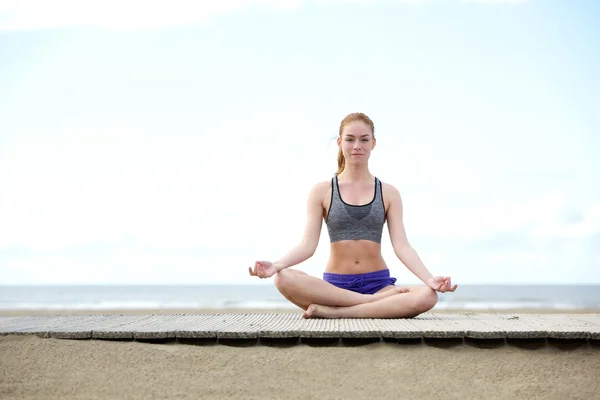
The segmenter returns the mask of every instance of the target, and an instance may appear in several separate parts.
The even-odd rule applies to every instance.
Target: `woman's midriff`
[[[372,272],[388,268],[381,254],[381,245],[375,242],[363,240],[346,240],[332,243],[330,249],[330,256],[324,272],[342,274],[358,274]]]

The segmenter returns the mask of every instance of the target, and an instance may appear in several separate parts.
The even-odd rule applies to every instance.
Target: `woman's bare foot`
[[[333,318],[332,313],[339,307],[332,306],[328,306],[313,304],[311,304],[303,314],[304,318],[318,317],[325,318]],[[363,294],[363,300],[361,304],[373,302],[397,294],[406,293],[410,291],[406,288],[398,286],[383,292],[372,294]]]
[[[383,292],[377,293],[370,295],[370,299],[366,302],[371,302],[376,301],[389,296],[394,295],[401,293],[406,293],[409,291],[408,289],[403,287],[398,286],[391,289],[392,290],[387,290]]]
[[[338,307],[331,306],[327,306],[315,304],[311,304],[306,310],[303,314],[303,318],[336,318],[336,311]],[[406,288],[398,286],[386,291],[378,293],[371,295],[365,295],[366,303],[367,303],[379,300],[383,298],[402,293],[407,293],[409,290]]]
[[[309,319],[310,318],[336,318],[335,312],[338,307],[333,307],[314,304],[311,304],[303,314],[303,318]]]

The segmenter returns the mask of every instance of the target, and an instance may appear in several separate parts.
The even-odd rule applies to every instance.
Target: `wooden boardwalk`
[[[303,319],[299,313],[270,313],[224,314],[158,314],[136,315],[83,315],[0,317],[0,335],[33,335],[69,339],[100,339],[141,340],[172,339],[205,339],[217,341],[221,339],[344,339],[426,339],[430,338],[447,339],[568,339],[600,340],[600,314],[487,314],[479,313],[443,314],[427,313],[413,319]]]

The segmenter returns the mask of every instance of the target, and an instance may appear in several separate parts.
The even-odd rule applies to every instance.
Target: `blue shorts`
[[[385,269],[377,271],[361,274],[347,274],[323,273],[323,279],[337,287],[363,294],[373,294],[387,286],[394,285],[397,279],[390,276],[389,269]]]

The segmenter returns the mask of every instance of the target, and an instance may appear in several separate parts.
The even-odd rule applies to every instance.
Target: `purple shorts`
[[[323,272],[323,279],[333,285],[340,288],[349,290],[363,294],[373,294],[387,286],[394,285],[397,279],[390,276],[389,269],[385,269],[377,271],[361,274],[339,274]]]

